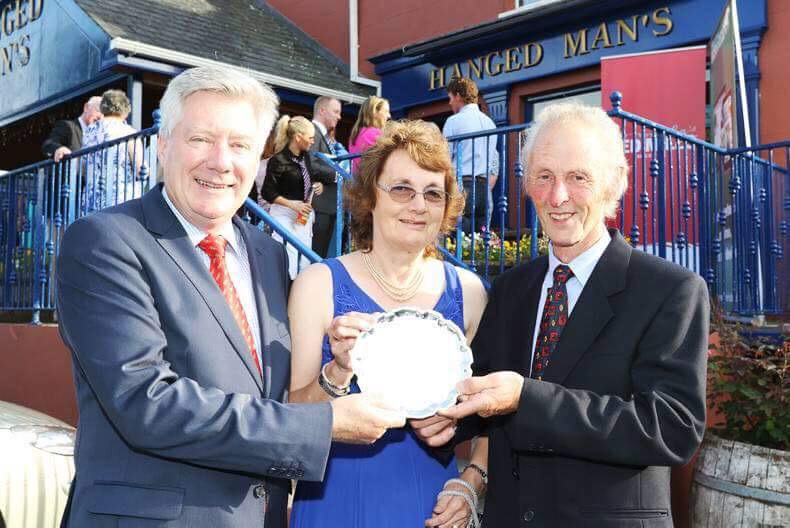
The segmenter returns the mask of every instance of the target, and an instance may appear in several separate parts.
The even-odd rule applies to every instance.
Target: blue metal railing
[[[39,323],[41,310],[53,310],[55,306],[54,271],[61,240],[66,227],[78,218],[98,209],[141,196],[155,181],[157,126],[140,132],[72,153],[57,163],[51,160],[40,162],[0,175],[0,292],[0,312],[31,312],[33,323]]]
[[[702,275],[727,312],[743,315],[786,313],[790,310],[790,271],[785,255],[790,234],[790,141],[748,148],[724,149],[622,110],[622,97],[615,92],[611,116],[620,123],[630,165],[629,187],[616,222],[635,248],[667,258]],[[54,266],[65,226],[98,208],[136,197],[154,184],[157,125],[137,134],[77,152],[57,164],[46,160],[0,176],[0,311],[30,311],[34,322],[39,322],[41,310],[54,309]],[[547,241],[542,237],[533,206],[523,190],[524,168],[520,159],[526,123],[449,138],[460,186],[467,184],[468,195],[467,226],[460,222],[454,234],[440,241],[440,250],[448,260],[478,272],[485,279],[546,251]],[[300,261],[318,262],[321,258],[253,201],[246,201],[244,217],[280,236],[287,247],[294,248]],[[348,218],[343,205],[343,192],[338,192],[335,254],[350,251],[350,242],[342,238]],[[323,157],[337,171],[340,189],[351,177],[347,162],[359,155]],[[475,159],[470,176],[480,176],[479,186],[464,177],[463,157]],[[125,150],[127,163],[120,166],[118,150]],[[478,200],[477,192],[486,192],[485,200]]]
[[[622,110],[622,95],[616,92],[611,97],[613,108],[609,115],[620,122],[624,142],[631,161],[629,190],[622,204],[619,225],[635,247],[661,256],[701,274],[726,311],[742,315],[787,313],[790,309],[790,263],[784,257],[788,244],[790,208],[790,172],[788,168],[790,141],[747,148],[725,149]]]

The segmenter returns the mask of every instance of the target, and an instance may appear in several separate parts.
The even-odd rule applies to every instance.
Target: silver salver
[[[361,392],[377,394],[387,403],[402,411],[408,418],[424,418],[454,404],[458,395],[454,385],[471,375],[472,354],[459,327],[436,311],[405,307],[381,314],[372,328],[359,336],[351,353],[352,364]]]

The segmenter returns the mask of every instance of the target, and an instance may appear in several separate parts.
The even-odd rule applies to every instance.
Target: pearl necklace
[[[362,258],[364,263],[371,276],[380,288],[392,299],[399,302],[404,302],[413,298],[416,294],[423,281],[424,275],[421,267],[414,274],[406,285],[402,287],[391,282],[377,269],[370,258],[370,252],[362,252]]]

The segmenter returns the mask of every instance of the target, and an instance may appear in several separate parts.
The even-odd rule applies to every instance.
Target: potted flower
[[[485,231],[479,233],[475,233],[474,237],[467,233],[462,234],[462,260],[467,264],[475,267],[479,274],[485,274],[486,247],[488,255],[488,275],[494,275],[499,273],[500,268],[508,269],[519,263],[529,260],[531,253],[531,233],[525,233],[520,240],[502,240],[495,231],[489,231],[487,242]],[[537,240],[538,244],[538,255],[547,255],[548,247],[548,239],[539,236]],[[457,246],[455,237],[448,237],[445,246],[448,251],[454,254]]]
[[[784,526],[790,516],[790,342],[787,335],[778,334],[767,336],[758,328],[725,321],[718,314],[714,319],[713,329],[718,338],[711,346],[708,364],[708,408],[714,412],[697,460],[692,491],[692,525],[721,526]]]

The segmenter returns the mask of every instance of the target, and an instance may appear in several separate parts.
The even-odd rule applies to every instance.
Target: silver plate
[[[361,391],[377,394],[389,404],[400,410],[410,418],[424,418],[454,404],[458,395],[454,385],[471,375],[472,354],[462,331],[453,323],[435,311],[404,307],[382,314],[372,328],[359,336],[351,353],[352,365]]]

